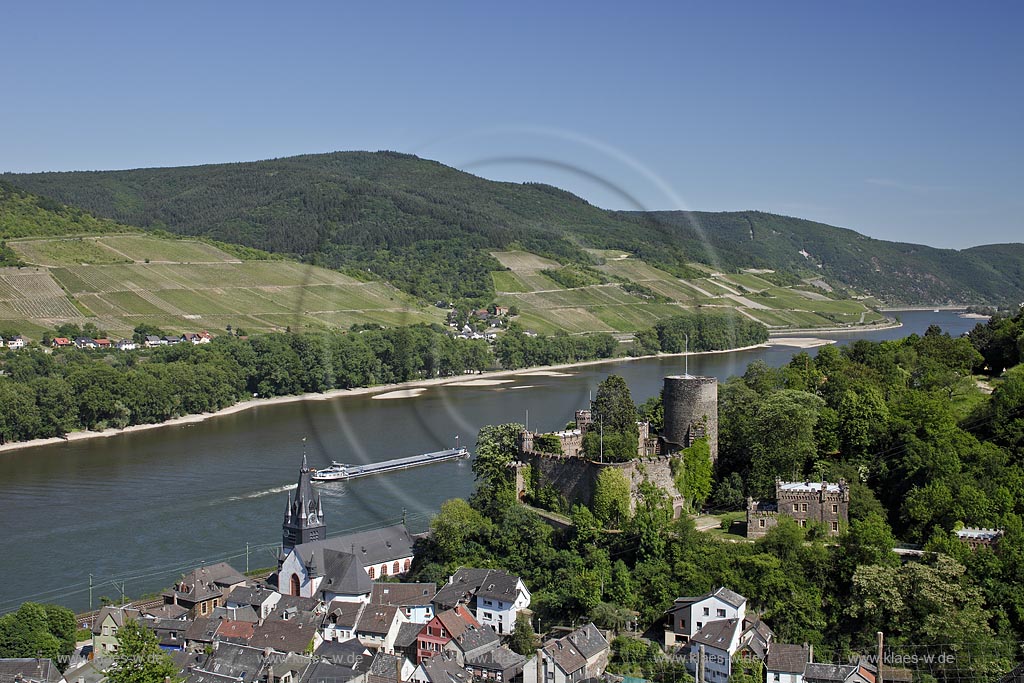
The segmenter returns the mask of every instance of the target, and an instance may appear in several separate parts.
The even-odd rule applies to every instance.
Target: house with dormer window
[[[737,619],[742,622],[746,615],[746,598],[724,587],[720,587],[702,596],[677,598],[667,613],[667,622],[665,632],[665,647],[670,649],[685,644],[709,622],[727,619]]]
[[[469,628],[479,628],[479,624],[465,605],[458,605],[453,608],[439,612],[422,628],[417,639],[416,663],[420,664],[425,660],[440,654],[451,640],[460,636]]]
[[[448,583],[435,595],[433,602],[437,609],[447,609],[459,604],[467,605],[472,610],[477,621],[483,625],[489,625],[500,635],[512,634],[518,614],[528,610],[531,598],[530,592],[520,578],[501,570],[491,569],[460,568],[454,575],[450,576]]]
[[[610,646],[607,640],[592,622],[585,626],[561,638],[547,642],[523,667],[523,683],[576,683],[601,676],[604,672],[609,660]]]

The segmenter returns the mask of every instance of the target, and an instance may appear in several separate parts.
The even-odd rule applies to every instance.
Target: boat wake
[[[269,489],[252,493],[229,497],[228,500],[235,501],[253,499],[284,492],[292,489],[296,486],[293,483]]]

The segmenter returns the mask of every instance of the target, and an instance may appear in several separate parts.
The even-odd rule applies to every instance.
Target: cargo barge
[[[311,470],[311,480],[318,482],[343,481],[360,477],[402,470],[425,465],[471,457],[467,448],[453,448],[444,450],[380,462],[356,465],[332,462],[331,466],[318,470]]]

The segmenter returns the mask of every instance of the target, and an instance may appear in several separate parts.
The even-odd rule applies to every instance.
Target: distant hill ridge
[[[503,268],[488,252],[516,247],[565,263],[593,263],[596,258],[584,249],[620,249],[678,276],[692,276],[688,262],[706,263],[721,269],[766,268],[805,278],[818,274],[830,282],[871,294],[888,304],[1018,303],[1024,299],[1024,244],[990,245],[958,251],[874,239],[849,230],[805,220],[759,212],[619,212],[603,210],[563,190],[542,184],[490,181],[429,160],[393,152],[339,152],[259,161],[171,168],[2,175],[2,180],[31,192],[128,225],[200,236],[298,256],[311,262],[354,272],[370,272],[425,300],[488,299],[495,294],[490,272]]]

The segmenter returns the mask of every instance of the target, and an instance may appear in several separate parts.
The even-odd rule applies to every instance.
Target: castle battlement
[[[830,535],[836,536],[847,522],[850,495],[848,483],[841,478],[838,483],[826,482],[786,482],[776,478],[776,500],[772,503],[747,499],[747,536],[756,538],[765,535],[769,529],[777,525],[781,515],[792,518],[802,527],[814,521],[823,524]]]

